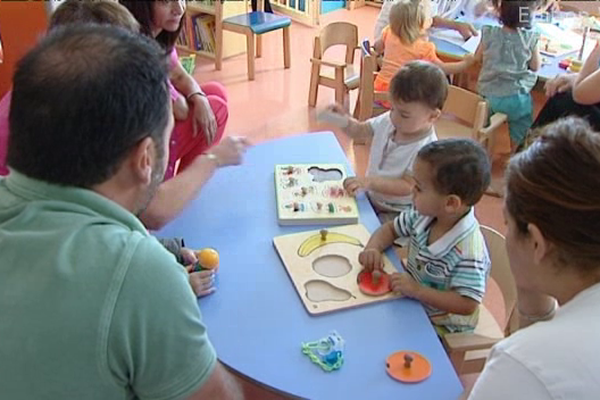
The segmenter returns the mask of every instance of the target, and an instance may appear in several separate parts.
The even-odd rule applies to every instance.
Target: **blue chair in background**
[[[223,19],[221,23],[217,20],[217,25],[216,62],[216,69],[221,71],[222,63],[222,56],[223,32],[225,30],[245,35],[246,39],[248,79],[255,80],[255,58],[261,57],[262,49],[262,44],[261,35],[273,31],[283,29],[284,65],[285,68],[290,68],[291,63],[290,44],[290,31],[291,19],[286,16],[277,15],[272,13],[264,12],[264,0],[258,0],[258,11],[248,13],[234,16]],[[255,45],[255,37],[256,39],[256,48]]]

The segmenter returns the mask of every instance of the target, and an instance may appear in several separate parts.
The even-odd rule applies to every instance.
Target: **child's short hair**
[[[467,206],[473,206],[480,200],[490,183],[491,177],[491,168],[488,155],[481,145],[473,140],[467,139],[445,139],[429,143],[421,148],[417,156],[421,160],[427,162],[434,169],[434,186],[437,192],[446,195],[452,194],[458,196]]]
[[[403,44],[413,44],[419,37],[423,35],[423,29],[426,21],[430,14],[429,3],[430,0],[399,0],[391,7],[389,19],[390,31],[397,36]]]
[[[531,22],[533,21],[534,13],[546,2],[543,0],[493,0],[494,7],[498,10],[500,22],[505,26],[512,29],[523,28],[527,28],[531,27]]]
[[[64,25],[75,23],[88,23],[107,24],[126,29],[132,32],[138,33],[140,29],[140,25],[130,12],[122,5],[115,0],[66,0],[55,10],[50,19],[49,25],[49,29]]]
[[[392,79],[390,83],[389,94],[392,101],[415,102],[421,103],[432,109],[442,109],[448,94],[448,81],[443,71],[437,65],[424,61],[412,61],[401,67]]]

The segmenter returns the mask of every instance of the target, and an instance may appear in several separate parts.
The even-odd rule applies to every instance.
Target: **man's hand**
[[[245,137],[237,137],[227,136],[220,143],[211,149],[211,153],[217,157],[218,165],[221,166],[238,165],[242,163],[242,159],[246,149],[250,146],[250,142]]]
[[[558,93],[562,93],[571,89],[572,89],[577,76],[577,74],[562,74],[564,75],[559,75],[552,79],[546,82],[545,87],[546,96],[551,97]]]
[[[343,184],[344,188],[351,196],[355,196],[359,190],[368,190],[369,184],[368,178],[350,177],[344,180]]]
[[[421,287],[408,273],[404,272],[402,273],[396,273],[392,274],[391,279],[391,287],[393,292],[400,293],[405,296],[413,298],[417,298],[417,294]]]

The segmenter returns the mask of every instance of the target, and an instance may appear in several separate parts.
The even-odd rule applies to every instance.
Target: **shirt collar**
[[[28,201],[53,201],[71,203],[81,206],[82,213],[86,209],[127,226],[131,230],[137,231],[145,235],[149,235],[147,230],[139,219],[132,213],[108,198],[88,189],[69,186],[62,186],[45,182],[31,178],[11,168],[9,175],[4,180],[7,189],[17,196]]]
[[[477,221],[475,215],[474,209],[472,206],[468,213],[463,217],[447,232],[440,238],[438,240],[427,247],[430,254],[434,257],[442,257],[448,253],[455,246],[475,229],[477,225]],[[430,227],[433,220],[431,217],[426,217],[415,226],[415,230],[417,234],[423,233],[427,229]]]

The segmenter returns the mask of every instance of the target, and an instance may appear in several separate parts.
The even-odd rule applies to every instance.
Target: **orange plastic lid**
[[[420,382],[428,378],[431,374],[432,370],[430,362],[425,357],[418,353],[410,351],[400,351],[389,356],[386,360],[386,370],[391,377],[402,382],[409,383],[413,383]]]

